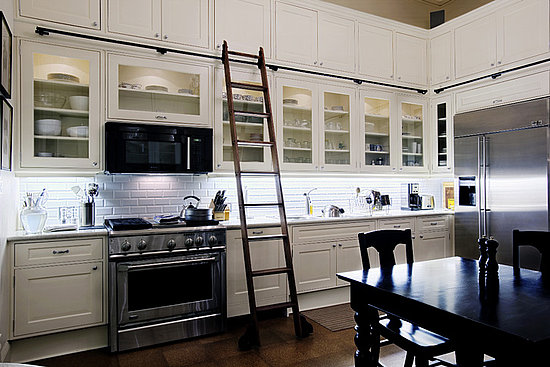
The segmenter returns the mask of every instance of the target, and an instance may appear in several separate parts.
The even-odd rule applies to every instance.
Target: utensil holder
[[[80,208],[80,227],[90,227],[95,225],[95,202],[82,202]]]
[[[213,219],[216,220],[221,221],[226,220],[225,217],[225,212],[221,211],[223,212],[214,212],[213,215]]]

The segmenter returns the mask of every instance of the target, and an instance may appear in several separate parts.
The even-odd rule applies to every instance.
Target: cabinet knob
[[[344,246],[342,244],[338,244],[339,248],[340,247]]]
[[[94,162],[96,161],[92,162],[92,166],[96,167],[98,164],[98,162]]]
[[[422,235],[418,236],[422,239],[425,237]]]
[[[169,38],[168,37],[167,35],[163,35],[165,36],[163,37],[165,40]]]
[[[393,74],[388,77],[392,78],[394,77],[394,76]]]
[[[494,66],[496,64],[492,63],[491,62],[490,66]]]
[[[217,50],[221,49],[221,44],[217,44],[216,47],[216,49],[219,49]]]
[[[401,77],[399,76],[398,75],[397,80],[401,80]]]
[[[323,62],[320,62],[319,65],[322,66],[323,64]]]
[[[333,244],[332,247],[335,248],[336,246],[336,244]]]
[[[91,269],[93,270],[97,270],[98,268],[99,267],[95,266]]]
[[[501,61],[498,61],[497,64],[500,65],[501,63]]]
[[[446,80],[449,80],[451,78],[448,76],[446,76]]]
[[[412,235],[411,238],[414,239],[417,237],[414,235]]]
[[[313,63],[314,65],[318,65],[316,64],[319,62],[315,61]]]
[[[99,26],[98,25],[98,23],[99,22],[96,21],[92,22],[92,25],[95,27]]]
[[[160,36],[160,34],[159,33],[155,33],[154,37],[157,38],[161,37]]]

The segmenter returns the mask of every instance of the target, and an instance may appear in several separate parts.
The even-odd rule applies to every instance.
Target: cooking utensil
[[[183,207],[181,212],[179,216],[187,221],[207,221],[212,220],[212,208],[203,209],[199,209],[198,206],[200,202],[200,198],[190,195],[183,198]],[[188,199],[192,199],[196,201],[195,205]],[[185,203],[189,202],[189,204]]]
[[[322,213],[324,217],[340,217],[340,214],[344,213],[344,209],[342,208],[340,208],[334,205],[327,205],[323,210],[322,208]]]

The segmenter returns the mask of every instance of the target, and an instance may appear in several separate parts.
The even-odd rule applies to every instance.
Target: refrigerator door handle
[[[490,231],[488,223],[489,223],[488,218],[487,197],[487,180],[488,152],[489,138],[483,134],[482,138],[483,152],[483,206],[484,216],[483,214],[485,236],[488,237],[490,236]]]
[[[482,159],[483,149],[482,136],[479,136],[477,145],[478,149],[478,153],[477,155],[478,159],[477,166],[477,185],[478,199],[477,203],[478,211],[478,238],[480,238],[484,235],[483,220],[484,213],[482,207],[483,200],[482,195],[483,195],[482,184],[483,186],[482,177]]]

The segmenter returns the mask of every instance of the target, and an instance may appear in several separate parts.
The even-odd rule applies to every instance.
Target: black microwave
[[[211,128],[200,128],[175,126],[129,123],[106,122],[105,127],[105,141],[106,173],[114,174],[121,173],[162,173],[166,174],[191,173],[202,173],[213,172],[213,132]]]

